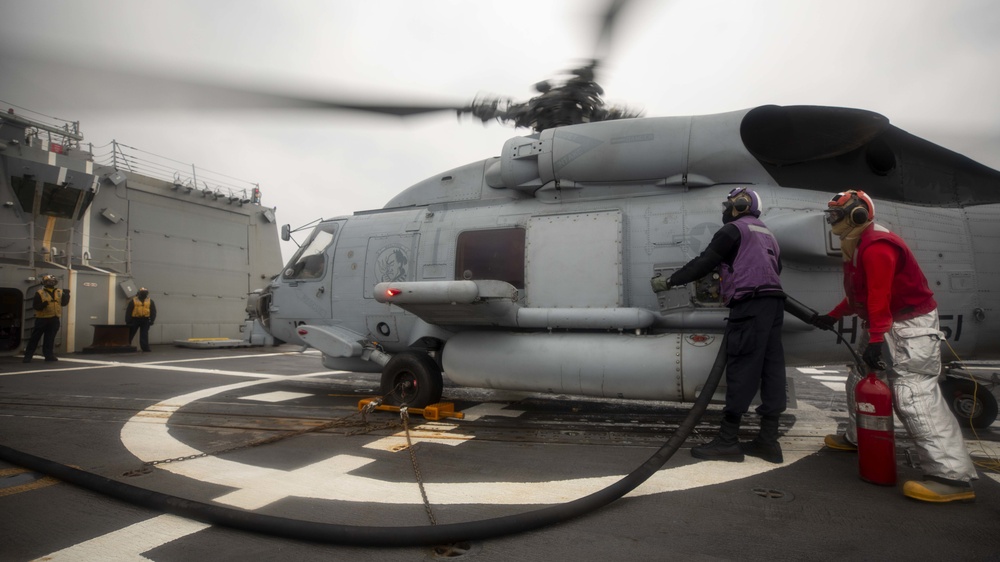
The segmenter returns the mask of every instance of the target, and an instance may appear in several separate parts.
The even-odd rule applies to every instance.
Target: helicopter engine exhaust
[[[638,335],[626,333],[532,333],[462,332],[448,340],[443,350],[443,368],[449,379],[460,385],[472,387],[559,393],[611,398],[686,401],[695,400],[718,353],[722,339],[721,334],[693,334],[671,333],[652,335]]]

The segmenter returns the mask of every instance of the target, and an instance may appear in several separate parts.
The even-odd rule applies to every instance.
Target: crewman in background
[[[130,300],[126,309],[126,323],[129,327],[129,342],[130,346],[137,330],[140,335],[140,349],[144,352],[151,352],[148,338],[149,334],[149,329],[155,321],[156,315],[156,307],[146,288],[142,287],[138,291],[137,295]]]
[[[35,312],[35,320],[31,335],[25,350],[23,362],[30,363],[40,340],[43,340],[42,345],[44,360],[50,362],[58,360],[54,353],[54,345],[56,336],[61,324],[62,307],[67,306],[70,300],[70,289],[57,289],[58,280],[55,276],[47,274],[42,276],[42,288],[37,291],[33,298],[33,308]]]

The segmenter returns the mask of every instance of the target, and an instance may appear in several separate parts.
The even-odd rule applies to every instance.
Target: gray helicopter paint
[[[734,185],[751,185],[761,195],[764,222],[770,226],[784,249],[782,281],[787,293],[824,313],[843,298],[839,241],[822,218],[830,192],[779,186],[744,145],[739,131],[746,111],[713,116],[612,121],[562,127],[507,142],[500,157],[471,164],[421,182],[394,198],[386,208],[345,217],[333,272],[337,288],[331,316],[306,329],[331,325],[348,330],[345,341],[322,350],[327,367],[350,368],[363,361],[359,356],[333,357],[375,340],[389,354],[410,350],[441,350],[446,375],[454,381],[483,386],[594,393],[619,376],[622,386],[609,394],[662,396],[662,372],[651,366],[636,371],[633,363],[648,355],[663,363],[657,344],[664,334],[703,342],[720,334],[729,311],[718,302],[717,279],[708,278],[670,293],[662,304],[649,288],[650,276],[677,268],[702,252],[720,226],[721,203]],[[983,289],[976,260],[994,260],[995,252],[976,239],[1000,240],[994,205],[969,208],[920,207],[892,199],[877,202],[877,219],[906,239],[923,267],[938,298],[943,329],[959,356],[989,356],[997,351],[986,342],[1000,340],[997,296]],[[433,283],[457,283],[457,240],[464,231],[525,228],[524,288],[511,295],[490,291],[470,297],[444,298]],[[786,356],[790,364],[815,364],[844,360],[832,337],[788,316],[785,327]],[[412,238],[405,281],[377,285],[370,300],[378,257]],[[683,362],[680,398],[709,370],[698,362]],[[294,310],[278,308],[271,325],[296,342]],[[857,318],[850,318],[837,327],[847,341],[856,342],[862,332]],[[275,303],[294,300],[281,294],[295,288],[272,283]],[[530,357],[528,364],[513,370],[505,357]],[[411,291],[397,296],[379,294],[389,287]],[[647,324],[630,311],[650,312],[653,323]],[[986,278],[996,280],[996,265],[985,266]],[[569,373],[564,383],[551,378],[555,372]],[[982,211],[983,220],[970,220],[968,214]],[[490,279],[476,279],[479,289]],[[372,329],[392,335],[382,339]]]
[[[543,131],[538,139],[519,137],[506,141],[500,160],[490,165],[489,186],[524,190],[554,181],[619,183],[626,182],[654,182],[660,185],[709,185],[734,182],[759,183],[770,179],[768,174],[745,148],[737,133],[746,111],[739,111],[724,114],[694,117],[670,117],[616,120],[563,127]],[[719,147],[719,138],[731,139],[728,146]],[[720,133],[737,131],[722,138]]]
[[[531,307],[553,308],[566,307],[623,307],[622,269],[623,237],[621,211],[612,211],[538,216],[530,218],[527,223],[525,266],[525,288],[527,305]]]
[[[693,191],[676,191],[666,188],[658,201],[645,197],[615,203],[621,207],[623,217],[667,215],[680,204],[684,211],[682,223],[694,225],[682,233],[681,243],[653,246],[652,253],[622,251],[621,256],[629,261],[629,277],[623,280],[627,295],[624,305],[658,311],[655,297],[648,289],[648,280],[655,268],[676,267],[696,255],[718,227],[719,206],[729,187],[721,186]],[[841,296],[839,256],[830,256],[825,242],[829,235],[818,210],[820,195],[815,195],[812,208],[787,206],[773,211],[765,210],[764,221],[776,221],[776,234],[794,250],[786,257],[784,278],[794,287],[796,296],[819,307],[832,306]],[[501,222],[499,206],[489,205],[485,207],[438,208],[424,225],[417,261],[418,271],[425,252],[437,252],[436,261],[441,261],[441,241],[447,240],[449,247],[445,252],[452,260],[454,241],[461,231]],[[532,220],[531,211],[541,213],[538,217],[548,216],[550,204],[530,200],[512,202],[503,207],[502,222],[506,225],[522,223],[530,226]],[[629,235],[624,241],[625,248],[635,247],[631,238],[672,239],[677,236],[676,226],[667,222],[639,219],[637,228],[624,228]],[[683,323],[692,329],[719,330],[725,309],[714,309],[693,302]],[[345,233],[365,227],[363,223],[380,218],[392,221],[399,212],[368,214],[347,218]],[[586,201],[572,204],[572,209],[581,212],[603,213],[609,205],[607,201]],[[355,305],[354,310],[361,313],[337,315],[337,321],[349,325],[373,313]],[[759,187],[766,206],[777,197],[771,187]],[[656,325],[662,328],[678,327],[674,317],[663,316]],[[804,338],[813,341],[813,346],[822,349],[823,335],[810,332]],[[889,220],[893,217],[896,204],[884,204],[879,208]],[[365,321],[352,330],[360,334],[368,334],[371,324]],[[522,305],[530,301],[530,287],[517,297]],[[920,237],[915,237],[914,252],[922,252]],[[379,316],[392,315],[390,309],[378,309]],[[440,321],[446,330],[450,330],[448,322],[438,318],[430,324]],[[959,222],[957,213],[954,219],[945,218],[944,222]],[[827,354],[819,353],[814,359],[827,359]],[[358,236],[367,240],[372,238],[362,231]],[[806,232],[812,232],[812,240],[804,240]],[[524,215],[512,213],[516,209],[524,209]],[[652,232],[642,231],[648,223]],[[396,330],[405,330],[407,326],[400,324]],[[803,224],[809,225],[806,231],[799,230]],[[827,272],[822,276],[814,275],[818,271]],[[964,346],[969,339],[957,343]],[[409,338],[400,336],[401,343]],[[474,323],[466,319],[462,324]]]
[[[652,335],[580,333],[495,333],[466,331],[454,336],[444,348],[443,367],[452,381],[465,386],[634,399],[689,401],[694,399],[715,359],[722,340],[721,336],[696,336],[681,334],[662,334]]]
[[[649,328],[654,323],[655,315],[649,310],[633,308],[582,307],[570,308],[522,307],[518,302],[518,290],[508,283],[494,280],[462,280],[458,281],[382,282],[374,288],[377,302],[388,303],[418,316],[425,321],[440,325],[485,326],[512,328],[614,330]]]
[[[484,160],[456,168],[418,183],[398,194],[386,204],[385,208],[398,208],[402,207],[432,205],[439,202],[475,201],[486,198],[490,195],[484,192],[484,170],[489,160]]]

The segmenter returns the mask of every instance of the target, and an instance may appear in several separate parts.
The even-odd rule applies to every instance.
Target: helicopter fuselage
[[[658,295],[650,290],[649,278],[659,273],[666,275],[703,251],[721,224],[721,203],[734,185],[748,185],[758,192],[764,208],[761,218],[779,240],[783,269],[781,277],[785,293],[824,314],[844,297],[839,239],[831,233],[822,212],[833,192],[849,188],[867,189],[876,199],[876,221],[902,236],[918,259],[939,304],[941,327],[953,352],[963,359],[996,358],[1000,329],[996,241],[1000,241],[1000,204],[950,201],[945,205],[877,197],[888,188],[850,179],[868,173],[876,183],[915,168],[901,154],[886,173],[886,146],[893,157],[898,129],[884,129],[807,157],[795,173],[808,174],[811,165],[824,180],[804,188],[778,184],[772,158],[761,158],[762,141],[745,130],[754,110],[716,116],[613,121],[559,128],[509,140],[501,156],[460,167],[409,188],[383,208],[321,222],[261,299],[261,315],[274,338],[320,348],[327,368],[380,372],[390,357],[403,353],[429,354],[451,380],[461,385],[639,399],[692,400],[717,353],[728,311],[720,302],[717,275]],[[846,363],[851,356],[837,344],[837,337],[786,315],[784,343],[788,365]],[[852,316],[836,328],[849,344],[860,341],[861,322]],[[849,183],[825,189],[840,173]],[[901,179],[899,189],[909,194],[916,190]],[[823,170],[824,165],[858,170]]]

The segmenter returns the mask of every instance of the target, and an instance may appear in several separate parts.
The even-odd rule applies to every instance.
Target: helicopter
[[[1000,295],[996,294],[995,251],[987,241],[1000,239],[1000,172],[897,128],[883,115],[860,108],[764,105],[714,115],[646,117],[626,108],[604,106],[595,59],[571,72],[562,84],[542,83],[528,102],[486,97],[461,107],[341,105],[345,108],[401,115],[449,110],[532,130],[506,141],[498,155],[445,171],[405,189],[382,207],[320,221],[284,268],[256,298],[255,314],[273,338],[319,349],[325,368],[381,373],[381,392],[390,404],[423,407],[441,400],[444,376],[459,386],[629,399],[694,401],[719,349],[728,310],[721,303],[717,274],[657,296],[649,288],[649,277],[669,274],[703,250],[720,224],[720,204],[732,188],[743,186],[757,191],[763,204],[762,218],[782,248],[782,282],[788,294],[824,313],[843,297],[840,243],[822,217],[830,195],[848,188],[863,190],[876,200],[876,221],[904,237],[920,261],[937,299],[948,346],[956,358],[1000,360]],[[857,317],[840,321],[834,336],[791,316],[785,322],[784,344],[789,367],[834,363],[845,359],[837,339],[856,344],[862,328]],[[970,409],[970,382],[958,376],[945,382],[954,409]],[[987,426],[996,418],[996,399],[980,392],[971,424]],[[624,4],[616,1],[609,8],[601,36]]]
[[[658,297],[649,289],[649,277],[674,270],[702,251],[719,225],[719,205],[733,186],[748,186],[759,193],[764,209],[761,217],[779,240],[784,267],[781,279],[788,294],[825,311],[842,298],[840,249],[822,215],[830,194],[849,186],[866,191],[877,201],[876,221],[903,235],[921,262],[939,303],[943,330],[958,357],[997,359],[1000,296],[989,290],[993,252],[984,241],[999,237],[1000,173],[894,127],[881,115],[854,108],[764,106],[717,115],[610,120],[559,126],[508,140],[500,155],[445,172],[406,189],[380,209],[322,221],[258,299],[257,313],[274,338],[319,349],[326,368],[382,373],[382,392],[398,403],[421,407],[441,399],[443,373],[458,385],[633,399],[693,401],[718,349],[727,312],[720,302],[717,275]],[[833,363],[843,358],[833,336],[792,317],[786,323],[784,342],[788,365]],[[840,322],[837,332],[854,344],[861,328],[856,318]]]
[[[448,111],[486,121],[500,120],[528,130],[507,140],[496,155],[436,174],[402,191],[381,207],[321,221],[258,297],[252,312],[275,339],[319,349],[327,368],[382,373],[382,392],[398,404],[427,405],[441,398],[444,376],[458,385],[634,399],[693,400],[719,348],[727,311],[718,300],[718,278],[656,296],[649,288],[649,278],[680,266],[702,251],[719,225],[720,204],[733,186],[756,189],[764,205],[762,219],[779,239],[784,267],[783,284],[790,295],[823,313],[842,298],[840,251],[821,216],[830,195],[847,188],[863,189],[876,200],[876,220],[902,236],[917,256],[935,292],[949,344],[960,359],[996,360],[998,335],[995,253],[988,241],[998,239],[999,172],[895,127],[881,114],[861,109],[802,105],[760,105],[719,114],[646,118],[629,109],[605,105],[597,77],[615,24],[627,2],[617,0],[607,5],[593,58],[571,69],[566,80],[538,83],[535,96],[525,102],[485,95],[467,104],[392,105],[286,97],[275,102],[282,107],[367,111],[399,116]],[[841,362],[846,358],[835,337],[790,317],[786,323],[785,348],[789,366]],[[850,318],[837,329],[848,342],[856,342],[862,326]],[[230,100],[218,87],[209,97]],[[267,108],[276,97],[262,94]]]

